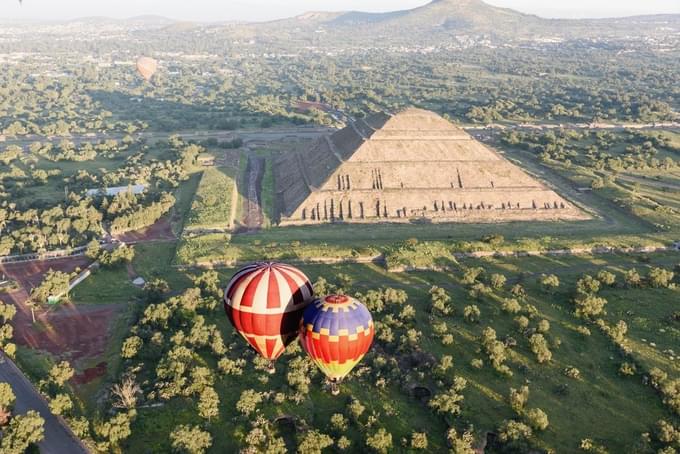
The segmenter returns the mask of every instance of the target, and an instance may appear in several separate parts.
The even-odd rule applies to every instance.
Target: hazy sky
[[[0,18],[41,19],[66,19],[87,16],[129,17],[146,14],[162,15],[176,19],[202,21],[243,20],[265,20],[290,16],[313,10],[337,11],[341,10],[386,11],[411,8],[426,4],[428,0],[224,0],[25,0],[21,7],[18,0],[0,0]],[[487,0],[488,3],[548,17],[602,17],[662,13],[680,13],[680,0]]]

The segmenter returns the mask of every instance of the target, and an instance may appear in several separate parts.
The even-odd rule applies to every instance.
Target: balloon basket
[[[330,382],[329,380],[329,385],[330,393],[334,396],[338,396],[340,393],[339,384],[336,380],[332,380]]]
[[[267,367],[266,372],[271,375],[275,374],[276,373],[276,369],[273,361],[270,361]]]

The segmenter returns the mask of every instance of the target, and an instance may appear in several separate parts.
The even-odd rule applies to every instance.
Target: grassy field
[[[542,408],[548,415],[551,424],[546,431],[537,433],[533,440],[534,446],[564,452],[576,452],[581,439],[592,438],[612,452],[631,452],[643,432],[649,432],[659,418],[674,418],[654,390],[643,383],[643,369],[633,376],[622,376],[617,372],[624,358],[614,344],[593,325],[588,325],[592,335],[585,336],[576,330],[586,322],[573,316],[572,297],[576,280],[584,273],[594,274],[603,269],[614,272],[621,283],[621,272],[634,267],[644,276],[652,265],[670,268],[680,261],[677,254],[565,257],[496,258],[461,261],[465,267],[483,266],[487,273],[503,273],[509,280],[504,287],[478,299],[468,295],[468,286],[461,282],[461,271],[441,272],[390,273],[375,265],[305,266],[301,268],[313,281],[321,276],[333,282],[340,273],[350,276],[352,293],[385,287],[404,289],[417,312],[413,327],[423,334],[418,347],[438,359],[445,355],[454,356],[454,367],[449,373],[464,377],[468,382],[461,416],[453,423],[461,429],[473,424],[477,435],[496,430],[502,420],[516,418],[508,402],[509,389],[529,385],[530,393],[527,408]],[[363,362],[370,370],[383,369],[388,385],[378,389],[370,375],[353,374],[341,388],[341,395],[334,398],[323,391],[321,375],[314,375],[308,398],[300,405],[287,401],[279,405],[267,400],[259,406],[261,414],[271,420],[283,415],[291,415],[326,433],[334,433],[330,425],[330,415],[345,412],[350,397],[358,399],[378,418],[378,425],[392,432],[396,447],[414,431],[428,431],[431,453],[445,450],[446,423],[421,401],[410,394],[408,383],[426,387],[436,394],[441,385],[429,373],[407,368],[396,374],[376,365],[378,358],[400,357],[389,345],[380,341]],[[670,316],[677,307],[679,289],[629,289],[619,286],[603,290],[601,294],[609,300],[605,319],[611,324],[624,319],[630,327],[628,336],[636,361],[648,367],[660,367],[672,376],[680,374],[680,360],[671,361],[665,351],[678,345],[680,329]],[[220,397],[220,420],[207,425],[214,439],[212,452],[233,452],[239,449],[248,426],[243,416],[236,416],[235,405],[242,390],[251,388],[263,392],[287,392],[285,355],[278,363],[276,375],[270,376],[253,369],[251,353],[229,325],[219,305],[207,318],[217,325],[230,349],[228,358],[250,358],[243,376],[219,378],[215,384]],[[180,397],[159,408],[141,409],[125,452],[165,452],[170,448],[166,436],[177,424],[196,423],[198,417],[191,401]],[[511,297],[509,287],[520,282],[529,294],[522,302],[523,307],[534,306],[537,312],[531,318],[530,327],[535,327],[540,320],[547,320],[551,327],[545,335],[553,355],[551,362],[539,364],[513,319],[515,315],[504,313],[499,306],[503,298]],[[496,330],[499,340],[511,335],[518,345],[508,350],[512,377],[503,377],[491,368],[478,340],[482,329],[489,326]],[[451,296],[455,310],[452,316],[440,317],[454,336],[454,343],[446,347],[431,330],[428,289],[433,285],[442,286]],[[365,428],[351,424],[345,435],[352,440],[351,452],[364,452]],[[535,280],[539,273],[555,273],[560,278],[560,286],[554,294],[542,290]],[[481,311],[480,323],[469,323],[463,317],[463,307],[474,303]],[[291,449],[295,449],[295,434],[281,426],[279,431]],[[577,380],[566,377],[563,370],[568,366],[575,367],[582,373]],[[399,309],[389,308],[373,315],[378,322]],[[219,275],[224,286],[234,270],[220,268]],[[471,366],[472,359],[484,359],[485,366],[480,369]],[[150,265],[163,258],[148,251]],[[212,368],[216,363],[209,354],[202,359]]]
[[[230,167],[204,169],[200,184],[197,189],[185,227],[186,232],[217,229],[228,230],[232,228],[234,220],[232,217],[233,195],[236,188],[235,178]]]

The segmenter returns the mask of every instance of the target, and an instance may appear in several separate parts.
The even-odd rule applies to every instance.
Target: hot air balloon
[[[304,312],[300,330],[300,341],[303,348],[320,369],[330,380],[332,393],[336,396],[339,392],[338,384],[361,360],[369,350],[372,343],[375,331],[371,314],[363,304],[354,298],[343,295],[332,295],[314,301]]]
[[[280,356],[288,345],[297,338],[302,315],[307,306],[313,301],[313,290],[310,281],[300,270],[288,265],[277,263],[256,263],[243,268],[233,276],[225,291],[225,309],[228,317],[235,328],[259,354],[270,361],[269,372],[274,373],[273,362]]]
[[[148,82],[154,75],[158,68],[158,63],[155,59],[147,57],[140,57],[137,61],[137,69],[140,75]]]

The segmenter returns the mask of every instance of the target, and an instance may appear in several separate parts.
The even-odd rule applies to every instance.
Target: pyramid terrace
[[[377,114],[355,121],[345,128],[320,139],[307,149],[283,155],[275,162],[276,199],[281,225],[296,225],[341,222],[352,223],[429,221],[434,222],[480,222],[576,220],[589,218],[580,209],[500,155],[435,113],[418,109],[407,109],[395,115]]]

